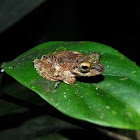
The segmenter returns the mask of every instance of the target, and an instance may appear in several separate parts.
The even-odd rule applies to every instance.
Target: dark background
[[[120,0],[114,1],[108,1],[102,0],[94,1],[63,0],[41,0],[36,4],[35,2],[36,0],[31,3],[27,0],[19,1],[20,0],[11,1],[5,0],[1,0],[0,3],[0,34],[0,44],[1,48],[0,55],[0,63],[7,61],[10,61],[15,58],[22,53],[35,46],[48,41],[58,41],[62,40],[67,41],[92,41],[102,43],[110,46],[122,53],[130,59],[135,62],[140,66],[139,57],[139,48],[140,44],[139,40],[140,34],[139,29],[140,23],[139,16],[140,18],[139,1],[125,1]]]

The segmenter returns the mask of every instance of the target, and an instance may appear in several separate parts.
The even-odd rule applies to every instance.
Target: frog
[[[89,76],[88,77],[102,74],[104,71],[104,67],[100,62],[100,54],[96,52],[92,52],[88,54],[84,54],[77,51],[61,50],[60,51],[56,51],[52,53],[47,54],[42,56],[41,59],[36,59],[33,61],[34,65],[34,66],[39,74],[39,75],[48,80],[53,81],[58,81],[56,82],[62,81],[67,84],[73,85],[76,81],[76,77],[87,76]]]

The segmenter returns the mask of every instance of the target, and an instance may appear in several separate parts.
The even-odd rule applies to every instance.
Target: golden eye
[[[84,62],[80,64],[79,67],[79,71],[83,73],[87,73],[90,69],[90,64],[88,62]]]
[[[85,67],[90,67],[90,64],[86,62],[80,64],[82,65],[80,66]]]

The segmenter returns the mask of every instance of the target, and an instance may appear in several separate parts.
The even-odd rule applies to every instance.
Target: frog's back
[[[65,63],[70,62],[68,63],[73,62],[77,60],[84,55],[76,51],[71,51],[63,50],[59,50],[61,51],[57,51],[51,54],[45,55],[46,59],[51,59],[49,60],[54,61],[58,63],[58,64]]]

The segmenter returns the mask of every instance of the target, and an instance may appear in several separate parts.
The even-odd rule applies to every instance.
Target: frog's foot
[[[75,83],[76,79],[77,78],[72,77],[68,77],[68,78],[63,80],[63,82],[67,83],[68,84],[73,85]]]
[[[60,81],[57,81],[54,86],[55,86],[55,90],[58,86]]]

